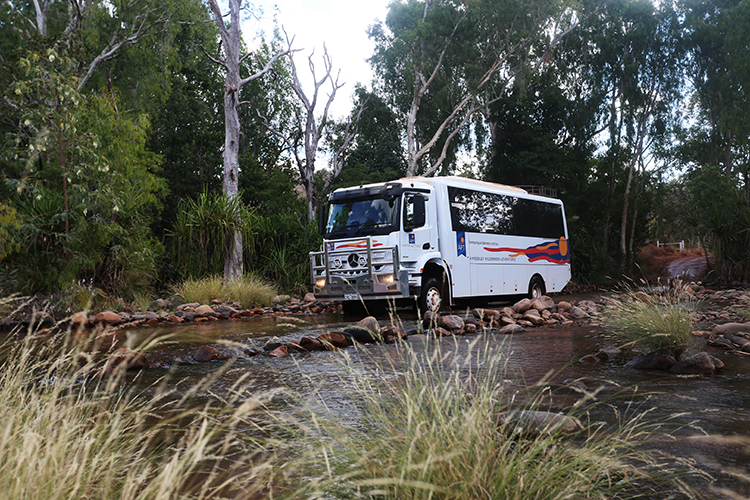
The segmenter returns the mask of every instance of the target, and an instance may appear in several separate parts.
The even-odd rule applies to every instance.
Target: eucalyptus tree
[[[329,144],[337,144],[331,151],[328,171],[323,174],[320,187],[316,185],[316,162],[326,133],[331,134],[333,121],[330,115],[330,108],[336,97],[338,90],[345,84],[339,81],[339,72],[334,76],[333,63],[325,45],[321,56],[322,71],[315,66],[314,51],[307,57],[307,64],[312,80],[312,88],[304,89],[292,48],[292,41],[287,37],[291,87],[296,99],[293,122],[291,127],[284,129],[273,123],[270,115],[261,115],[266,124],[266,129],[284,142],[297,168],[300,180],[306,195],[308,220],[312,221],[323,197],[337,178],[343,167],[351,144],[357,134],[359,120],[365,103],[338,127],[334,133],[337,137],[329,140]]]
[[[565,2],[538,0],[530,2],[509,2],[500,0],[432,1],[410,0],[391,4],[385,21],[372,26],[369,34],[377,46],[370,60],[378,76],[379,92],[387,96],[404,123],[407,153],[407,175],[435,175],[456,146],[455,141],[468,137],[466,126],[501,97],[522,70],[539,66],[553,49],[577,24],[578,18]]]
[[[239,94],[243,86],[261,77],[270,71],[277,59],[289,53],[289,51],[281,51],[275,54],[256,72],[245,77],[241,76],[242,62],[253,54],[249,52],[242,54],[241,0],[229,0],[229,22],[225,23],[223,13],[216,0],[209,0],[209,4],[222,41],[221,53],[214,56],[205,54],[225,71],[224,96],[223,102],[225,126],[223,178],[223,192],[230,200],[239,197],[239,158],[240,130],[239,109],[241,105]],[[242,234],[238,226],[227,240],[224,273],[224,282],[230,282],[239,279],[244,274]],[[240,219],[238,213],[236,219]]]
[[[750,79],[750,61],[747,56],[750,51],[750,3],[742,0],[716,0],[709,2],[682,0],[678,2],[684,21],[683,29],[687,44],[688,81],[693,113],[684,133],[684,144],[680,152],[685,166],[721,166],[721,172],[728,177],[741,176],[746,186],[750,184],[750,96],[747,83]]]

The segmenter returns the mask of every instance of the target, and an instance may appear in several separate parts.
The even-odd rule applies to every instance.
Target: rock
[[[297,343],[303,350],[310,352],[315,351],[320,351],[325,350],[325,347],[321,341],[313,337],[305,336]]]
[[[569,312],[572,307],[572,303],[565,301],[560,301],[557,305],[558,311],[560,311],[564,313]]]
[[[530,328],[534,327],[534,325],[531,321],[524,319],[519,319],[516,324],[526,328]]]
[[[330,332],[320,335],[318,338],[323,344],[326,348],[330,350],[333,348],[343,348],[347,347],[351,345],[349,341],[345,335],[341,333],[337,332]]]
[[[195,315],[198,317],[204,317],[213,316],[215,313],[211,306],[203,304],[195,308]]]
[[[94,323],[99,324],[103,323],[109,325],[119,325],[122,321],[122,319],[116,312],[106,310],[99,313],[94,317]]]
[[[147,367],[148,363],[145,355],[136,352],[128,348],[119,348],[111,353],[108,358],[103,369],[104,375],[110,375],[114,373],[118,370],[139,370]]]
[[[75,314],[71,317],[71,324],[75,327],[88,327],[89,323],[88,315],[82,311]]]
[[[717,325],[714,329],[713,332],[720,335],[727,334],[733,334],[735,335],[743,332],[750,333],[750,322],[746,323],[726,323],[721,325]]]
[[[184,322],[185,320],[182,318],[175,315],[171,315],[173,316],[170,316],[169,321],[173,324],[179,324]]]
[[[514,304],[511,308],[517,313],[522,314],[526,312],[527,310],[531,308],[532,301],[528,298],[524,298]]]
[[[219,304],[213,309],[215,313],[220,315],[225,318],[229,318],[240,311],[231,306],[223,304]]]
[[[496,323],[499,321],[501,314],[499,310],[478,308],[471,311],[471,312],[474,317],[481,320],[489,322],[493,321]]]
[[[153,311],[157,311],[165,309],[169,307],[169,303],[166,300],[162,299],[157,299],[153,301],[152,301],[150,305],[148,306],[148,310]]]
[[[502,316],[500,322],[500,324],[505,325],[512,324],[516,324],[517,322],[516,320],[511,317]]]
[[[517,324],[509,324],[498,330],[499,335],[500,334],[512,334],[519,333],[525,331],[525,330],[521,325]]]
[[[284,304],[288,302],[291,298],[289,295],[277,295],[273,297],[272,302],[275,304]]]
[[[651,354],[647,355],[640,355],[628,362],[625,366],[631,368],[639,370],[652,370],[667,371],[676,364],[675,358],[669,355],[661,354]]]
[[[268,342],[264,345],[262,349],[267,352],[271,351],[282,345],[284,345],[283,343],[277,340],[273,340]]]
[[[389,326],[381,330],[381,335],[384,342],[389,343],[394,343],[402,340],[407,338],[407,334],[399,328],[394,326]]]
[[[447,315],[439,317],[438,326],[449,330],[454,333],[459,332],[464,329],[464,320],[460,316],[454,315]]]
[[[476,332],[477,328],[478,328],[476,324],[466,324],[464,328],[464,332],[467,334],[472,334]]]
[[[280,358],[284,358],[288,356],[288,348],[286,345],[282,345],[267,353],[267,356]]]
[[[589,316],[584,310],[579,307],[575,306],[571,307],[571,308],[569,312],[570,316],[574,319],[584,319],[589,317]]]
[[[594,355],[587,355],[580,358],[578,362],[582,364],[591,365],[601,364],[602,360],[598,358]]]
[[[357,322],[356,326],[362,328],[366,329],[373,333],[377,337],[380,331],[380,326],[376,318],[369,316]]]
[[[517,434],[528,436],[546,435],[560,433],[574,433],[582,430],[583,426],[579,419],[569,416],[557,413],[541,411],[522,410],[520,411],[513,411],[500,415],[499,420],[499,424],[505,427],[513,434]]]
[[[307,292],[309,293],[306,293],[302,300],[305,302],[316,302],[317,300],[315,296],[312,292]]]
[[[170,300],[170,304],[172,308],[177,308],[185,303],[185,298],[183,295],[179,294],[175,294],[173,298]]]
[[[710,374],[723,368],[724,366],[723,362],[717,358],[705,352],[700,352],[675,364],[669,369],[670,373],[681,374]]]
[[[199,346],[193,355],[194,360],[198,362],[209,362],[221,358],[216,348],[207,345]]]
[[[343,330],[343,332],[350,337],[355,341],[361,343],[372,343],[379,342],[381,338],[380,334],[369,329],[364,327],[355,325],[356,326],[349,327]]]
[[[539,313],[539,311],[535,309],[529,309],[524,315],[523,319],[524,319],[530,322],[535,326],[541,325],[544,321],[544,320]]]
[[[540,312],[549,309],[554,309],[555,305],[554,300],[548,296],[545,295],[533,300],[531,304],[531,308],[536,310]]]
[[[439,318],[439,314],[435,312],[431,311],[426,311],[424,315],[422,324],[424,328],[429,328],[437,324]]]
[[[448,336],[452,336],[452,332],[442,327],[436,327],[433,331],[434,335],[438,337]]]
[[[582,300],[577,303],[577,307],[581,309],[585,312],[590,314],[598,312],[598,307],[594,301],[588,300]]]

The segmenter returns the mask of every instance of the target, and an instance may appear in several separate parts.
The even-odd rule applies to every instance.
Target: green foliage
[[[157,193],[164,189],[164,183],[153,174],[158,170],[158,157],[144,148],[150,124],[145,116],[132,116],[119,112],[117,98],[97,94],[83,95],[76,91],[77,78],[70,74],[71,61],[50,49],[43,55],[31,54],[21,62],[28,78],[14,83],[14,95],[23,109],[20,129],[10,137],[4,158],[14,164],[18,175],[6,181],[17,194],[13,202],[22,221],[18,236],[23,252],[12,261],[19,270],[24,287],[32,291],[61,289],[78,280],[90,280],[108,291],[146,286],[152,282],[161,245],[149,235],[149,219],[158,212]]]
[[[624,299],[610,301],[604,313],[605,323],[620,333],[625,340],[659,354],[670,354],[676,359],[696,340],[691,330],[696,318],[696,305],[683,289],[678,287],[659,294],[648,295],[643,292],[631,293]]]

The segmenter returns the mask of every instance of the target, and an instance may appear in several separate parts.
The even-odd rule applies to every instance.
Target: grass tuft
[[[172,287],[170,291],[183,295],[188,302],[198,302],[202,304],[210,304],[212,300],[217,299],[224,301],[236,301],[241,303],[244,308],[269,306],[277,293],[276,288],[259,278],[248,274],[241,279],[225,285],[221,276],[215,275],[198,279],[189,278]]]
[[[340,384],[347,387],[350,406],[344,411],[339,400],[334,411],[322,400],[307,405],[310,425],[303,427],[295,420],[295,428],[302,429],[316,460],[302,460],[309,468],[300,473],[309,479],[294,494],[300,498],[470,499],[482,498],[505,499],[623,498],[635,489],[646,492],[664,485],[659,478],[679,484],[678,476],[652,474],[673,459],[661,460],[656,454],[640,452],[637,446],[648,439],[652,430],[639,419],[611,429],[584,423],[584,429],[576,435],[543,432],[535,435],[514,435],[514,424],[501,424],[500,414],[518,407],[533,411],[540,409],[540,399],[519,403],[519,394],[505,377],[503,354],[476,340],[465,356],[442,351],[438,346],[426,346],[428,354],[424,355],[403,344],[394,363],[369,375],[350,362],[345,366]]]
[[[628,292],[616,300],[609,300],[603,315],[604,323],[619,333],[626,341],[650,350],[655,353],[671,355],[677,359],[695,340],[692,330],[696,317],[696,302],[683,286],[679,285],[660,293]]]

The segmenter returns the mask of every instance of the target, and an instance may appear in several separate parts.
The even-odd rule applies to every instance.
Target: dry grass
[[[210,304],[213,299],[218,299],[224,301],[236,301],[241,303],[244,308],[268,306],[272,304],[272,299],[277,293],[276,288],[263,280],[252,275],[245,275],[242,279],[225,285],[221,276],[215,275],[199,279],[188,279],[172,287],[170,291],[183,295],[188,302],[197,302],[203,304]]]

